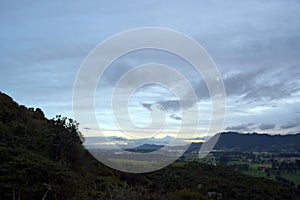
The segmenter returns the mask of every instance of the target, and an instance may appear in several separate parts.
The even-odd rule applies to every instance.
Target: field
[[[181,161],[189,161],[194,160],[213,165],[226,167],[243,173],[255,177],[261,177],[277,181],[282,183],[288,185],[295,187],[300,187],[300,155],[291,154],[285,153],[284,156],[282,154],[269,152],[253,152],[225,151],[223,152],[211,153],[206,157],[202,159],[199,159],[196,154],[188,154],[184,155]]]
[[[258,166],[260,165],[253,164],[255,165],[250,165],[249,169],[247,170],[241,170],[241,172],[243,172],[245,174],[250,175],[256,177],[267,177],[265,172],[264,172],[260,170],[258,170]]]
[[[295,172],[297,173],[289,173],[285,172],[281,173],[281,176],[289,180],[293,181],[296,185],[300,185],[300,171]]]

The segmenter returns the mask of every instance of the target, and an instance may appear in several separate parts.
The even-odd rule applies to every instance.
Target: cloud
[[[163,101],[158,101],[152,104],[151,107],[154,105],[158,105],[157,104],[162,106],[165,110],[170,111],[178,111],[180,108],[180,102],[176,100],[167,100]]]
[[[89,4],[68,1],[61,4],[51,2],[35,3],[12,3],[8,1],[1,2],[0,65],[0,89],[14,97],[19,103],[34,107],[41,107],[47,116],[51,117],[58,113],[72,117],[72,88],[76,73],[83,59],[93,47],[111,35],[131,28],[148,26],[165,27],[174,29],[185,33],[198,41],[208,52],[216,63],[223,77],[228,99],[232,104],[227,106],[235,113],[228,112],[230,124],[227,128],[238,130],[249,130],[256,127],[243,124],[243,121],[258,121],[261,129],[272,127],[267,120],[272,117],[277,120],[274,124],[282,124],[279,128],[283,129],[296,128],[298,122],[289,120],[299,116],[299,103],[294,102],[299,99],[300,85],[300,65],[299,61],[300,53],[300,27],[299,23],[300,13],[300,3],[296,1],[236,1],[230,0],[223,4],[218,1],[210,1],[204,4],[200,1],[182,2],[174,4],[169,1],[156,1],[150,2],[138,1],[132,4],[119,2],[117,6],[110,3],[96,2]],[[198,103],[209,98],[209,93],[204,82],[183,60],[162,52],[148,52],[126,55],[112,64],[101,81],[104,85],[104,90],[113,86],[122,75],[136,65],[152,62],[162,63],[173,67],[190,81],[198,98]],[[136,103],[149,110],[154,105],[160,105],[169,112],[179,111],[181,105],[183,109],[193,107],[197,102],[191,101],[189,95],[185,96],[183,88],[179,100],[166,95],[156,88],[150,88],[151,95],[156,95],[157,99],[145,100],[141,98],[137,99]],[[145,74],[135,77],[121,87],[125,89],[150,75]],[[170,74],[154,73],[153,78],[166,79],[171,83],[173,78]],[[275,105],[278,107],[264,112],[264,107]],[[109,102],[109,95],[102,95],[101,99]],[[107,116],[102,115],[102,120],[107,121]],[[69,4],[73,5],[67,9],[62,9]],[[231,126],[235,124],[242,124],[237,126]]]
[[[294,120],[289,122],[281,125],[280,128],[283,129],[289,129],[297,127],[300,125],[300,119],[296,120],[297,119]]]
[[[300,91],[300,85],[297,76],[300,72],[300,68],[295,66],[291,66],[283,69],[279,68],[275,68],[265,69],[264,68],[251,71],[236,72],[231,74],[224,78],[224,82],[227,94],[227,96],[241,96],[245,100],[251,102],[256,101],[275,100],[279,100],[285,98],[291,97],[291,95]]]
[[[266,130],[275,128],[275,124],[261,124],[259,127],[260,130]]]
[[[179,111],[181,109],[186,109],[194,106],[197,102],[194,102],[187,98],[184,98],[180,100],[165,100],[159,101],[152,103],[142,103],[143,107],[144,107],[150,111],[152,110],[154,105],[161,105],[163,109],[170,112]]]
[[[183,119],[175,114],[171,114],[173,115],[170,115],[170,119],[171,118],[175,120],[179,120]]]
[[[248,124],[243,124],[235,126],[226,127],[225,131],[226,130],[235,131],[244,131],[251,130],[251,128],[257,123],[246,123]]]
[[[147,109],[147,110],[152,111],[152,108],[151,108],[153,104],[149,103],[142,103],[142,106]]]

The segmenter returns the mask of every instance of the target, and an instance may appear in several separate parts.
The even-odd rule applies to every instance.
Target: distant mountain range
[[[150,152],[155,151],[165,146],[163,145],[148,144],[144,144],[139,146],[138,147],[125,149],[128,151],[137,152]]]
[[[225,132],[221,133],[218,141],[214,147],[214,150],[230,150],[241,151],[274,152],[300,152],[300,133],[296,134],[284,135],[274,135],[253,133],[249,133],[245,134],[236,132]],[[144,144],[134,148],[125,149],[131,151],[148,152],[157,150],[163,147],[165,145],[148,144]],[[198,152],[200,150],[202,143],[191,143],[190,147],[187,149],[186,153],[194,152]]]
[[[235,132],[228,132],[224,133],[221,133],[220,137],[214,148],[215,149],[231,149],[245,151],[270,151],[274,152],[291,151],[300,151],[300,133],[295,134],[283,135],[277,135],[261,134],[255,133],[249,134],[243,134]]]
[[[161,145],[163,146],[169,144],[174,138],[170,136],[167,136],[163,138],[157,138],[153,137],[149,138],[131,139],[124,138],[124,137],[109,136],[107,137],[99,136],[97,137],[86,137],[85,140],[84,146],[88,149],[107,149],[116,148],[116,145],[121,148],[126,149],[136,148],[145,144],[151,144],[160,146]],[[144,148],[143,146],[142,149]]]

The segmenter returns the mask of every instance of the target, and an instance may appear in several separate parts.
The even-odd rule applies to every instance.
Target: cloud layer
[[[12,1],[1,1],[0,6],[0,43],[0,90],[10,95],[17,101],[28,106],[41,107],[45,112],[46,116],[52,118],[58,113],[72,118],[72,93],[74,80],[84,58],[97,44],[113,34],[132,28],[153,26],[170,28],[183,32],[198,41],[209,53],[217,65],[223,78],[227,94],[227,111],[225,129],[240,131],[257,131],[275,133],[290,133],[299,132],[300,94],[300,3],[296,1],[259,1],[228,1],[224,2],[214,1],[200,1],[179,2],[167,1],[155,1],[147,2],[141,1],[112,3],[95,1],[88,4],[81,2],[65,1],[58,4],[54,2],[36,2],[16,3]],[[107,128],[115,129],[110,104],[111,91],[120,77],[129,70],[138,65],[153,62],[161,63],[171,66],[189,80],[196,93],[198,102],[190,101],[189,95],[178,100],[163,89],[156,86],[149,86],[131,101],[132,118],[145,125],[149,122],[148,115],[153,105],[161,105],[166,111],[172,127],[177,127],[181,119],[179,101],[186,110],[198,105],[201,111],[200,117],[208,127],[211,110],[211,104],[207,87],[200,75],[196,73],[192,66],[181,58],[166,52],[148,50],[129,54],[113,62],[100,81],[96,93],[96,113],[100,124]],[[172,81],[172,76],[158,74],[156,75]],[[87,127],[83,129],[89,135],[94,127]],[[174,87],[180,88],[180,83],[174,80]],[[143,79],[142,75],[134,80]],[[128,85],[123,85],[125,90]]]

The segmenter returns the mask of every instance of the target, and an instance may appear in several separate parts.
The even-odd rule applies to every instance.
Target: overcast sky
[[[94,47],[113,34],[133,28],[148,27],[162,27],[174,29],[190,36],[200,43],[207,51],[215,62],[222,75],[227,95],[226,113],[224,129],[243,132],[292,133],[300,132],[300,2],[295,0],[259,1],[199,1],[147,1],[65,1],[61,2],[47,1],[0,1],[0,91],[12,96],[16,101],[29,107],[41,107],[48,118],[53,118],[58,113],[72,118],[72,91],[76,75],[83,60]],[[196,92],[202,120],[201,126],[209,124],[210,104],[209,95],[202,79],[195,75],[193,70],[186,70],[187,63],[169,54],[156,51],[134,52],[116,61],[107,72],[96,91],[96,113],[100,124],[117,135],[118,130],[113,124],[112,112],[108,110],[110,102],[109,93],[120,76],[134,66],[149,62],[156,62],[171,65],[188,78]],[[129,111],[135,123],[145,127],[149,121],[149,111],[154,103],[162,105],[167,111],[167,121],[170,127],[176,127],[181,118],[176,99],[167,89],[156,85],[150,85],[137,91],[130,101]],[[91,127],[81,127],[86,136],[94,134]],[[199,134],[206,129],[200,127]]]

